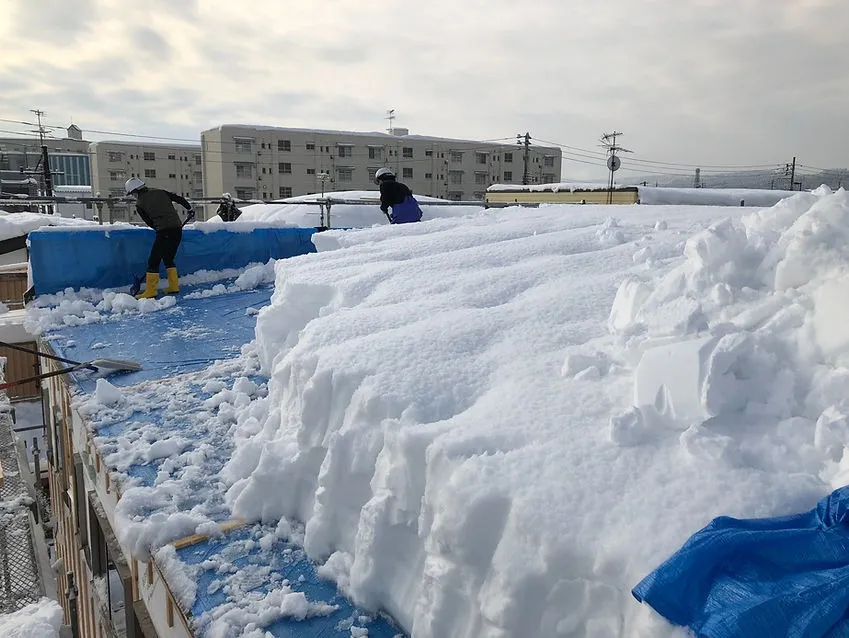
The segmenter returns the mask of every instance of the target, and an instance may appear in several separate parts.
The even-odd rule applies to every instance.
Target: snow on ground
[[[0,635],[4,638],[60,638],[59,630],[62,624],[63,612],[57,601],[46,598],[42,598],[38,603],[31,604],[13,613],[0,615]]]
[[[849,195],[824,189],[796,195],[769,209],[675,206],[511,208],[416,224],[319,233],[314,237],[319,253],[276,262],[272,304],[259,313],[255,339],[237,359],[215,365],[200,378],[149,383],[131,393],[100,380],[96,394],[77,404],[98,430],[109,463],[125,469],[144,460],[159,464],[148,484],[129,485],[118,508],[125,522],[120,539],[138,551],[154,551],[187,532],[215,532],[215,521],[234,515],[264,523],[269,545],[295,531],[306,552],[360,604],[387,610],[417,638],[537,636],[684,636],[630,596],[631,588],[714,516],[758,517],[802,512],[849,477],[849,400],[845,399],[849,338],[842,311],[849,299]],[[141,417],[128,433],[110,433],[109,426],[146,412],[162,397],[169,397],[160,420]],[[178,435],[163,426],[175,418],[193,424]],[[189,410],[187,397],[201,394],[204,408]],[[184,583],[180,599],[193,599],[190,583]],[[257,609],[233,611],[255,619]]]
[[[301,227],[315,227],[321,224],[321,208],[316,204],[308,204],[323,198],[320,194],[289,198],[274,204],[255,204],[242,207],[242,213],[237,222],[266,222],[281,223]],[[390,224],[379,208],[379,191],[338,191],[326,193],[323,197],[332,200],[361,201],[365,204],[332,204],[330,211],[331,226],[337,228],[356,228]],[[444,201],[432,197],[415,195],[421,205],[423,220],[451,217],[461,217],[480,212],[484,206],[428,206],[426,202],[435,202]],[[216,215],[200,226],[227,224],[230,225],[234,222],[225,223]]]

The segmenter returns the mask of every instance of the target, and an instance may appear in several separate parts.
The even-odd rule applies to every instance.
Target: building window
[[[548,173],[544,173],[542,176],[543,182],[548,183],[554,183],[556,178],[554,174]]]
[[[168,157],[169,160],[174,160],[176,159],[176,155],[174,154],[169,154]]]
[[[249,179],[253,177],[253,165],[249,163],[235,163],[236,174],[236,178]]]
[[[544,159],[544,166],[547,167],[553,167],[554,165],[554,156],[545,156]]]
[[[194,163],[196,166],[200,166],[202,163],[202,156],[200,155],[194,155]]]
[[[249,138],[234,138],[235,150],[236,153],[250,153],[252,150],[252,146],[253,140]]]
[[[287,198],[292,197],[293,193],[293,191],[292,187],[280,187],[279,190],[279,197],[282,198]]]
[[[483,201],[485,198],[485,193],[483,192],[478,191],[473,193],[473,199],[479,201]]]
[[[449,177],[449,183],[453,185],[459,185],[463,183],[463,171],[449,171],[448,175]]]
[[[458,163],[462,162],[463,158],[463,153],[458,151],[450,151],[450,161],[454,163]]]
[[[412,179],[413,177],[413,168],[404,167],[403,169],[402,167],[402,177],[406,179]]]
[[[345,157],[351,157],[353,148],[352,146],[340,145],[336,148],[338,148],[338,157],[342,158]]]
[[[382,160],[383,156],[383,147],[375,147],[371,146],[373,147],[369,147],[369,154],[368,159],[373,160]]]
[[[337,181],[342,182],[349,182],[353,181],[353,168],[345,167],[337,168]]]
[[[504,155],[504,160],[502,160],[506,163],[512,163],[513,159],[513,153],[511,152],[505,152]]]
[[[487,183],[487,173],[483,172],[475,172],[475,184],[479,185],[483,185]]]
[[[503,180],[507,182],[512,181],[512,171],[506,171],[504,172],[504,176]]]
[[[172,174],[174,173],[170,174],[169,173],[169,178],[172,179],[176,179],[176,174]]]
[[[291,140],[278,140],[278,151],[285,152],[291,152]]]
[[[375,177],[376,171],[379,169],[375,167],[369,167],[368,169],[367,167],[368,175],[368,180],[369,182],[373,182]]]
[[[242,200],[250,200],[254,198],[254,189],[245,187],[235,187],[236,194],[236,198]]]
[[[425,173],[425,179],[432,179],[432,173]]]
[[[194,171],[193,176],[194,181],[199,182],[203,181],[202,180],[202,172],[195,172]]]
[[[411,147],[403,147],[402,151],[403,157],[404,158],[408,159],[412,159],[413,157],[413,148]]]
[[[155,161],[155,153],[153,152],[144,152],[143,155],[143,159],[146,161]]]
[[[116,170],[114,171],[109,171],[110,181],[122,181],[126,179],[126,172],[122,170]]]
[[[315,175],[316,172],[314,168],[309,168],[307,169],[306,170],[306,174],[309,175]]]
[[[124,152],[118,152],[110,151],[107,153],[108,161],[111,162],[124,162]]]
[[[278,174],[292,174],[292,164],[287,162],[279,162],[278,165]]]
[[[487,153],[483,152],[476,152],[475,156],[476,158],[476,163],[479,164],[485,165],[487,162]]]
[[[433,155],[433,151],[431,150],[426,150],[425,152],[425,156],[428,157],[432,157]]]
[[[156,170],[154,169],[145,169],[144,174],[145,178],[156,178]]]
[[[309,151],[314,151],[315,149],[315,144],[313,143],[306,143],[306,150]]]
[[[452,201],[462,201],[463,197],[463,191],[448,191],[447,198]]]

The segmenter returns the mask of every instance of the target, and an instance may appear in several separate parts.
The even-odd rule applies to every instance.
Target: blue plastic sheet
[[[51,294],[65,289],[130,287],[134,277],[144,273],[155,232],[149,229],[133,227],[129,228],[93,228],[89,230],[46,229],[29,232],[31,272],[36,295]],[[183,230],[183,238],[176,257],[176,264],[181,275],[203,270],[219,270],[243,267],[251,263],[267,263],[269,259],[277,259],[315,252],[311,237],[317,230],[313,228],[257,228],[236,230],[235,221],[233,228],[207,232],[191,228]],[[163,276],[164,267],[160,266]]]
[[[60,356],[77,361],[88,361],[100,358],[132,360],[141,364],[143,369],[137,372],[110,373],[109,380],[113,385],[126,387],[145,381],[165,378],[206,368],[211,362],[236,357],[243,345],[253,340],[257,316],[247,313],[250,308],[258,309],[269,303],[274,288],[270,287],[195,299],[178,296],[177,305],[164,311],[124,315],[101,322],[81,325],[52,332],[48,335],[52,347]],[[97,378],[84,369],[71,375],[84,392],[93,392]]]
[[[637,599],[648,604],[674,624],[691,628],[699,637],[721,638],[742,637],[835,638],[849,635],[849,486],[833,492],[809,512],[786,517],[746,520],[720,516],[690,538],[682,548],[636,586],[632,592]]]
[[[278,539],[267,553],[262,552],[256,542],[244,542],[256,539],[258,526],[252,526],[178,550],[178,558],[188,565],[197,565],[218,557],[227,556],[224,560],[242,570],[263,567],[262,576],[250,593],[263,596],[272,589],[274,580],[279,583],[285,580],[294,591],[303,593],[308,601],[325,603],[339,607],[333,613],[299,620],[285,617],[263,628],[276,638],[329,638],[335,636],[349,638],[353,635],[350,629],[352,619],[356,626],[367,629],[369,638],[405,638],[404,632],[385,617],[372,615],[367,623],[360,620],[364,612],[356,608],[341,594],[333,583],[318,576],[314,565],[300,548]],[[191,611],[196,618],[227,602],[227,595],[220,586],[210,586],[221,577],[214,569],[205,569],[198,578],[196,599]],[[272,558],[269,564],[269,552]]]

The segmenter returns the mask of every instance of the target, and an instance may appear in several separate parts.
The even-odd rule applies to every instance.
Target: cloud
[[[62,124],[72,116],[84,128],[122,127],[151,135],[160,130],[197,138],[201,129],[232,122],[359,130],[383,130],[385,108],[396,108],[396,124],[419,134],[479,139],[507,138],[519,132],[596,152],[599,134],[615,128],[626,132],[623,141],[644,158],[683,164],[741,164],[782,163],[797,153],[811,165],[844,165],[849,129],[843,123],[849,100],[843,84],[849,70],[844,41],[849,25],[849,5],[843,0],[803,0],[777,5],[770,0],[736,0],[732,12],[726,0],[692,0],[688,2],[612,0],[602,3],[569,3],[558,0],[540,0],[529,6],[509,0],[432,0],[424,4],[400,0],[327,0],[319,6],[306,0],[291,0],[284,11],[276,0],[255,0],[250,6],[225,0],[186,1],[148,0],[142,4],[97,0],[55,3],[50,0],[15,0],[7,22],[0,30],[7,52],[0,78],[4,83],[5,116],[19,116],[37,105]],[[604,167],[575,156],[564,164],[564,174],[577,177],[604,176]]]

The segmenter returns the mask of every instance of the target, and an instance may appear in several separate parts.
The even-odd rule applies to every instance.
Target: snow
[[[379,191],[340,191],[325,193],[323,197],[317,194],[289,198],[274,204],[252,204],[241,208],[242,214],[236,222],[223,222],[217,215],[204,223],[196,226],[207,231],[221,227],[231,228],[239,224],[260,222],[266,225],[270,223],[301,227],[315,227],[321,225],[321,208],[316,202],[322,199],[331,200],[330,214],[331,226],[335,228],[352,228],[369,227],[377,225],[389,225],[387,218],[379,209]],[[445,200],[416,194],[416,198],[420,203],[424,220],[455,217],[462,217],[478,213],[483,210],[483,206],[463,206],[427,205],[428,202],[439,202]],[[332,203],[334,200],[342,200],[349,203]],[[360,204],[352,204],[351,201],[364,202]]]
[[[62,226],[66,231],[68,226],[89,226],[96,225],[96,222],[39,213],[19,212],[7,212],[0,209],[0,240],[23,236],[34,230],[49,226]]]
[[[0,615],[0,636],[7,638],[59,638],[59,630],[62,624],[63,614],[62,609],[56,601],[43,597],[38,603],[31,604],[13,613]]]
[[[849,479],[848,329],[841,313],[849,299],[849,193],[822,188],[783,200],[771,208],[704,206],[553,206],[491,210],[407,225],[328,231],[314,235],[318,253],[256,266],[244,285],[267,281],[273,268],[275,288],[270,304],[258,313],[255,339],[234,359],[215,363],[201,373],[116,390],[103,381],[92,396],[75,396],[75,406],[98,433],[97,444],[122,483],[118,539],[140,557],[154,552],[185,606],[198,594],[166,543],[190,533],[214,533],[219,522],[236,516],[264,525],[263,535],[251,541],[272,555],[278,538],[295,542],[362,607],[386,610],[416,638],[539,636],[684,636],[630,595],[631,588],[714,516],[760,517],[802,512]],[[283,614],[305,617],[318,612],[280,583],[267,596],[223,604],[202,621],[212,631],[262,636],[262,627]],[[53,300],[78,308],[57,318],[34,312],[36,326],[65,325],[80,313],[109,314],[87,298],[64,294]],[[252,580],[227,572],[226,560],[216,566],[228,591],[248,591]],[[157,472],[148,484],[129,476],[129,467],[154,460]]]
[[[796,191],[756,189],[728,189],[651,187],[634,184],[616,184],[614,189],[637,189],[640,203],[646,205],[699,205],[722,206],[756,206],[761,207],[772,206],[784,199],[796,195]],[[495,184],[486,189],[491,192],[566,192],[607,190],[607,184],[595,183],[565,182],[559,183],[527,185],[505,184]]]

